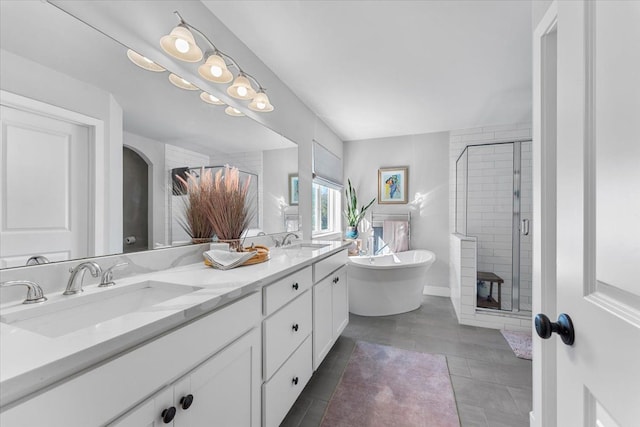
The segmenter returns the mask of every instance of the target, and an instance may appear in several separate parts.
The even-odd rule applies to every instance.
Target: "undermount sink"
[[[49,337],[59,337],[89,327],[99,327],[101,323],[131,313],[146,311],[151,307],[159,303],[202,289],[199,287],[154,281],[144,281],[132,284],[96,291],[89,294],[79,295],[48,304],[46,303],[5,315],[0,316],[0,322]]]
[[[330,244],[314,243],[297,243],[281,247],[284,249],[319,249],[324,248],[330,246]]]

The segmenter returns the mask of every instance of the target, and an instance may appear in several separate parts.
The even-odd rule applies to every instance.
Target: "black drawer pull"
[[[298,290],[299,289],[299,285],[297,282],[293,284],[292,287],[294,290]]]
[[[292,327],[293,331],[297,332],[299,328],[299,326],[296,322],[296,324],[293,324]]]
[[[167,424],[172,422],[176,414],[176,408],[172,406],[162,411],[161,415],[163,423]]]
[[[179,403],[180,403],[183,410],[185,410],[189,409],[193,402],[193,395],[191,394],[187,394],[189,395],[184,396],[181,398]]]
[[[295,385],[297,385],[299,381],[299,378],[296,376],[297,377],[293,377],[292,382]]]

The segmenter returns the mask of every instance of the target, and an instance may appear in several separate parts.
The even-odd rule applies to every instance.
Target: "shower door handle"
[[[529,220],[527,219],[522,219],[521,224],[521,234],[525,236],[529,235]]]

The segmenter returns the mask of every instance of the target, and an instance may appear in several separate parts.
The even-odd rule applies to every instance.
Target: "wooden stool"
[[[502,278],[491,272],[483,272],[477,271],[477,281],[490,282],[490,294],[486,300],[479,297],[477,297],[477,306],[487,308],[494,308],[501,309],[501,286],[504,281]],[[498,284],[498,289],[497,302],[492,295],[493,291],[493,287],[494,282]]]

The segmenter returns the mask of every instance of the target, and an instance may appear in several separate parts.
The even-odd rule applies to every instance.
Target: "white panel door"
[[[557,342],[557,426],[638,426],[640,422],[640,229],[640,11],[639,1],[558,1],[558,38],[557,237],[557,310],[571,316],[575,330],[575,343],[571,346]]]
[[[88,244],[89,184],[89,130],[85,127],[34,113],[1,106],[0,169],[0,268],[24,265],[30,256],[43,255],[53,261],[87,256]]]

